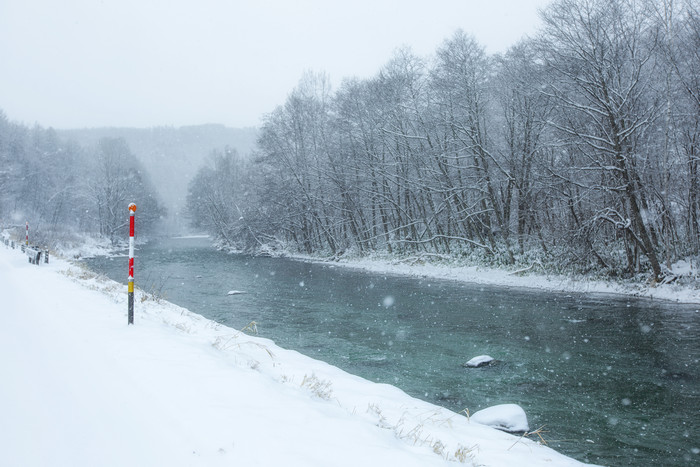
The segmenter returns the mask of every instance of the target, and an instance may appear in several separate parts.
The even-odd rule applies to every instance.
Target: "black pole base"
[[[128,292],[128,323],[129,325],[134,324],[134,293],[132,292]]]

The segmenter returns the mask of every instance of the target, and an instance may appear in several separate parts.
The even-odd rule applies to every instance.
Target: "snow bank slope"
[[[2,295],[0,335],[0,466],[70,466],[224,466],[416,466],[447,465],[449,460],[481,465],[575,466],[579,463],[538,444],[468,421],[466,417],[412,398],[392,386],[371,383],[326,364],[275,346],[271,341],[252,337],[219,325],[176,306],[137,294],[135,326],[126,326],[126,287],[57,260],[39,266],[29,265],[19,251],[0,248],[0,290]]]
[[[347,267],[362,269],[375,273],[400,275],[452,280],[478,284],[512,287],[522,287],[556,292],[617,294],[631,296],[652,298],[684,303],[700,303],[700,286],[698,282],[698,273],[684,261],[678,261],[671,272],[682,278],[686,285],[668,284],[651,285],[642,283],[606,281],[590,279],[583,276],[574,278],[563,275],[529,271],[529,268],[519,271],[527,274],[522,275],[517,271],[479,266],[465,266],[446,264],[433,264],[419,261],[417,262],[366,258],[341,260],[337,264]],[[301,258],[314,262],[312,258]],[[325,264],[330,264],[326,261],[321,262]]]

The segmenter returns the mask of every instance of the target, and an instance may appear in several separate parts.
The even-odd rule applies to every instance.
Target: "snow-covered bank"
[[[700,303],[700,285],[696,272],[684,267],[685,262],[680,262],[676,273],[683,276],[688,285],[668,284],[651,285],[638,283],[605,281],[553,274],[544,274],[530,270],[512,271],[481,266],[465,266],[428,263],[421,260],[395,260],[366,258],[362,259],[341,259],[330,262],[303,256],[296,256],[298,259],[361,269],[375,273],[392,274],[453,280],[488,285],[531,288],[555,292],[586,293],[605,293],[674,301],[684,303]]]
[[[464,461],[467,465],[532,465],[563,466],[583,465],[529,439],[517,437],[477,424],[466,417],[410,397],[395,387],[368,382],[324,363],[278,347],[271,342],[217,324],[177,306],[137,292],[136,325],[126,326],[126,287],[59,260],[48,265],[32,266],[20,252],[0,246],[0,278],[3,300],[3,324],[0,328],[0,411],[0,465],[170,465],[236,465],[285,466],[338,465],[425,466]]]

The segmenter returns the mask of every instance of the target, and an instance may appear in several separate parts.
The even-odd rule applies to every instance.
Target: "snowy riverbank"
[[[639,283],[604,281],[580,277],[574,278],[562,275],[541,273],[536,270],[511,271],[481,266],[466,266],[426,262],[419,259],[408,259],[404,260],[380,258],[350,259],[340,259],[336,261],[320,261],[312,257],[292,256],[305,261],[321,262],[327,264],[361,269],[375,273],[404,275],[408,276],[452,280],[487,285],[530,288],[553,292],[613,294],[673,301],[683,303],[700,303],[700,282],[698,282],[698,273],[685,262],[678,262],[671,271],[683,279],[684,285],[674,283],[651,285]]]
[[[37,266],[29,264],[20,252],[0,246],[0,277],[3,293],[3,325],[0,329],[0,370],[3,375],[0,397],[3,420],[0,430],[0,465],[262,465],[349,465],[446,465],[448,461],[477,465],[582,465],[530,439],[505,434],[439,407],[414,399],[392,386],[372,383],[300,354],[277,347],[274,343],[222,326],[172,304],[137,293],[136,325],[126,326],[126,287],[59,260]]]

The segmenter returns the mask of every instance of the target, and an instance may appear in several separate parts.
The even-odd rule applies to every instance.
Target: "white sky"
[[[328,72],[336,88],[343,78],[354,76],[365,78],[375,75],[391,58],[396,47],[408,45],[420,56],[429,56],[459,28],[474,36],[490,53],[503,52],[525,35],[534,33],[539,25],[538,11],[552,0],[354,0],[341,2],[321,0],[0,0],[0,107],[11,121],[61,128],[113,126],[140,127],[221,123],[231,127],[258,126],[263,115],[283,103],[306,70]]]

